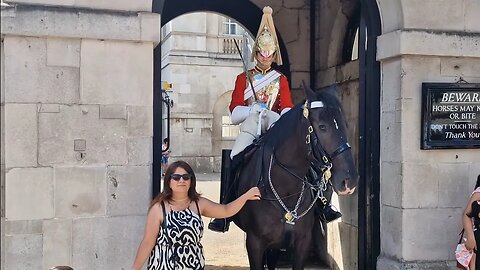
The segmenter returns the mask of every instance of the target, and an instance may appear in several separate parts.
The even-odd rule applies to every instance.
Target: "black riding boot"
[[[223,233],[228,231],[229,229],[230,220],[226,218],[222,218],[224,219],[215,219],[209,223],[208,228],[210,230],[217,232],[221,232]]]
[[[332,208],[330,201],[333,191],[332,186],[327,186],[327,188],[323,191],[322,196],[324,200],[319,200],[316,205],[315,210],[315,214],[320,220],[320,221],[328,223],[333,221],[343,216],[341,213]],[[310,182],[317,183],[324,180],[319,180],[319,177],[324,173],[319,170],[315,170],[315,166],[311,166],[309,172],[307,176],[310,180]]]
[[[230,182],[233,177],[233,170],[230,169],[231,162],[230,155],[231,150],[222,150],[222,171],[220,193],[220,203],[225,204],[229,203],[229,202],[233,201],[233,189]],[[229,230],[230,218],[224,218],[222,219],[215,219],[208,224],[208,229],[217,232],[221,232],[223,233]]]
[[[318,203],[316,209],[316,214],[320,220],[320,221],[328,223],[333,221],[343,216],[342,215],[342,214],[334,209],[333,209],[331,204],[327,205],[323,205],[320,203]]]
[[[223,233],[228,231],[229,229],[229,225],[231,221],[231,218],[216,218],[209,223],[208,228],[208,229],[213,231],[216,232],[221,232]],[[230,192],[227,192],[226,196],[224,196],[221,202],[222,204],[226,204],[232,201]]]

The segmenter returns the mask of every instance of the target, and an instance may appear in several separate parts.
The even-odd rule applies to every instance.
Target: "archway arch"
[[[182,0],[182,5],[173,4],[173,1],[165,1],[164,5],[155,4],[156,0],[153,0],[154,4],[153,5],[152,12],[161,14],[161,26],[162,26],[176,17],[189,13],[201,11],[219,13],[225,16],[230,17],[237,21],[255,37],[258,30],[259,23],[263,13],[260,8],[249,1],[230,1],[227,5],[224,0],[206,0],[202,1],[194,0]],[[276,68],[289,78],[291,74],[290,69],[290,62],[285,44],[280,33],[277,28],[277,33],[280,50],[282,54],[283,65]],[[248,13],[248,17],[244,15]]]
[[[377,10],[379,23],[380,23],[379,28],[381,25],[381,30],[380,34],[383,34],[397,30],[403,27],[404,23],[404,9],[402,5],[402,1],[396,0],[378,0],[374,2]]]

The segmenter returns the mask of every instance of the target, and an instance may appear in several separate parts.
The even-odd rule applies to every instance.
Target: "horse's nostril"
[[[353,179],[351,178],[346,178],[343,182],[345,188],[347,188],[352,189],[356,187],[357,183],[354,177]]]
[[[342,181],[342,187],[343,191],[339,193],[342,195],[350,195],[354,193],[355,189],[355,185],[352,185],[352,182],[350,178],[347,178]]]

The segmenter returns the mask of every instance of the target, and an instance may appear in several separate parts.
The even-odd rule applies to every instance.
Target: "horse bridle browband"
[[[303,116],[308,120],[309,124],[307,129],[308,133],[306,136],[306,143],[311,145],[312,162],[316,168],[319,168],[324,173],[324,177],[328,180],[330,179],[331,175],[330,169],[333,167],[332,163],[334,159],[345,151],[352,148],[348,142],[345,142],[330,154],[325,150],[320,141],[317,134],[315,132],[311,121],[308,116],[309,116],[308,100],[306,100],[304,105],[303,112]],[[319,108],[324,107],[323,102],[319,101],[310,102],[312,103],[310,109],[315,108]],[[311,136],[312,132],[314,135],[314,139],[312,143]]]

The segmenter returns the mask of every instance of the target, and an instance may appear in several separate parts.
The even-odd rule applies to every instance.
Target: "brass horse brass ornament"
[[[326,169],[323,173],[323,174],[325,181],[327,181],[331,178],[332,174],[330,168]]]
[[[304,105],[303,108],[303,116],[308,119],[309,114],[308,107],[308,100],[306,100]]]
[[[291,223],[292,223],[294,218],[291,212],[286,212],[284,216],[286,221],[286,222]]]

